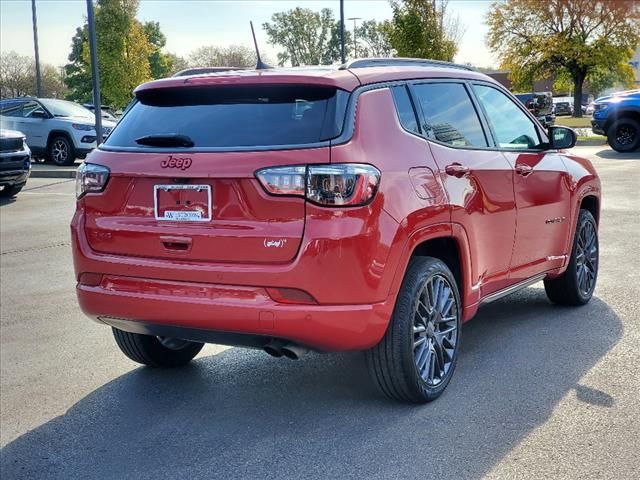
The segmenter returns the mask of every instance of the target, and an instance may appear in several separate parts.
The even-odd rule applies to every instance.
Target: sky
[[[261,52],[275,62],[277,49],[267,43],[267,38],[261,27],[274,13],[287,10],[300,6],[316,10],[329,7],[334,10],[335,17],[339,19],[339,0],[235,0],[141,0],[138,15],[140,21],[158,21],[167,39],[165,51],[186,57],[190,52],[203,45],[225,46],[231,44],[239,44],[253,48],[248,20],[253,20]],[[86,0],[36,0],[38,24],[38,33],[41,62],[61,66],[66,63],[75,29],[83,23],[86,16]],[[451,13],[458,16],[464,32],[455,61],[483,67],[495,66],[497,62],[485,46],[486,27],[484,17],[491,2],[483,0],[450,0],[449,9]],[[14,50],[22,55],[33,56],[33,44],[31,0],[0,0],[0,55]],[[345,0],[345,18],[360,17],[364,20],[374,19],[380,21],[391,18],[392,13],[388,0]],[[347,22],[348,28],[353,28],[353,22]]]

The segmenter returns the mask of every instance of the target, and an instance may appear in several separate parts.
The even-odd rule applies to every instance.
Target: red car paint
[[[153,81],[138,88],[136,94],[152,90],[224,85],[318,85],[335,87],[351,93],[356,107],[348,110],[344,128],[353,127],[349,137],[322,147],[218,152],[129,152],[98,148],[88,157],[87,162],[108,167],[111,174],[103,192],[86,194],[79,199],[71,227],[79,304],[87,316],[118,327],[121,321],[235,333],[285,339],[321,351],[360,350],[375,346],[385,333],[407,265],[419,246],[435,239],[452,239],[457,247],[464,322],[473,317],[484,297],[539,274],[558,275],[566,268],[579,208],[585,197],[593,197],[599,206],[600,183],[590,162],[562,151],[516,152],[497,148],[475,149],[454,148],[407,132],[401,125],[391,91],[385,82],[434,78],[481,81],[503,91],[497,83],[480,73],[446,68],[376,67],[351,70],[336,69],[247,71]],[[381,173],[379,188],[370,204],[345,209],[316,205],[300,197],[269,196],[256,177],[255,171],[268,167],[347,163],[374,165]],[[176,182],[210,185],[212,194],[211,220],[194,224],[162,222],[154,217],[153,186]]]

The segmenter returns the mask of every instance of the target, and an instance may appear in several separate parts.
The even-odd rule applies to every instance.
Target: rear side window
[[[419,130],[418,124],[414,108],[406,88],[405,86],[398,86],[396,87],[392,87],[391,89],[398,114],[399,120],[401,124],[407,131],[418,134]]]
[[[23,106],[26,102],[23,100],[4,100],[0,102],[0,115],[10,117],[22,117]]]
[[[335,88],[305,86],[269,85],[265,86],[231,86],[166,88],[139,92],[138,100],[120,121],[105,143],[106,146],[125,147],[138,147],[137,139],[153,135],[180,135],[189,137],[195,148],[221,148],[296,145],[312,144],[336,137],[342,130],[349,93]]]
[[[415,84],[415,90],[424,118],[423,130],[427,136],[455,147],[484,147],[488,146],[478,115],[464,86],[458,83]]]

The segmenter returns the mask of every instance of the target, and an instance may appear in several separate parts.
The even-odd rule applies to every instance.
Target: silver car
[[[96,145],[95,115],[90,110],[78,104],[64,100],[26,97],[0,100],[0,127],[20,131],[26,135],[26,141],[34,156],[42,158],[47,158],[57,165],[72,165],[77,158],[84,158]],[[107,136],[115,125],[114,121],[103,120],[103,136]]]

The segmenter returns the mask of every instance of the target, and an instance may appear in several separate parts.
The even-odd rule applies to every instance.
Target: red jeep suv
[[[454,372],[461,338],[461,324],[472,318],[481,305],[543,280],[548,297],[557,304],[583,305],[592,297],[598,269],[598,226],[601,184],[591,163],[564,150],[576,144],[573,130],[552,126],[548,131],[506,90],[490,78],[465,67],[426,60],[368,59],[333,68],[249,70],[179,77],[149,82],[135,89],[136,101],[103,144],[89,156],[77,174],[77,207],[71,228],[79,305],[89,317],[112,327],[117,345],[132,360],[150,366],[171,367],[187,364],[206,342],[263,349],[272,356],[297,358],[310,349],[319,352],[363,350],[374,382],[391,398],[412,402],[432,401],[444,391]]]

